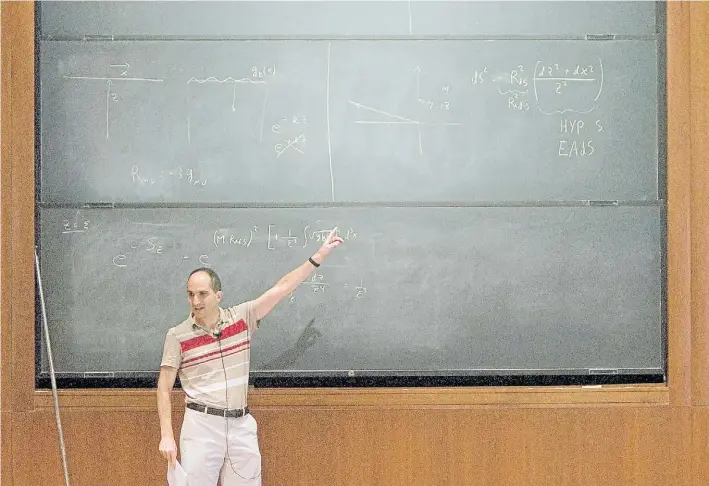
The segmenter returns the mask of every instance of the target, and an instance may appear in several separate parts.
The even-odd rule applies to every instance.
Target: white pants
[[[189,486],[216,486],[218,478],[223,486],[261,486],[261,456],[259,450],[257,435],[257,424],[251,414],[238,418],[226,418],[207,414],[186,408],[180,436],[180,462],[187,474]]]

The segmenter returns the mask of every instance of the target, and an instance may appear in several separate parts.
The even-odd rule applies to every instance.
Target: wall
[[[708,315],[709,201],[709,104],[709,2],[671,2],[668,6],[668,117],[669,139],[668,182],[668,254],[669,368],[667,385],[598,387],[441,389],[272,389],[255,391],[249,400],[257,420],[264,459],[264,485],[607,485],[704,485],[709,483],[709,381]],[[0,2],[1,85],[0,164],[0,464],[3,486],[60,485],[64,482],[51,392],[34,390],[34,220],[34,75],[33,4],[29,2]],[[61,392],[60,402],[72,485],[164,485],[165,465],[157,452],[159,434],[154,395],[151,390],[74,390]],[[173,396],[174,408],[182,410],[180,391]],[[116,470],[117,478],[107,479],[108,470]]]

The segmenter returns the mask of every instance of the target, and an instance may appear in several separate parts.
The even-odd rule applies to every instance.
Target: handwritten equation
[[[141,174],[139,166],[135,163],[131,168],[130,176],[133,183],[140,185],[154,185],[159,178],[169,177],[185,183],[190,186],[203,187],[207,185],[207,180],[201,173],[192,168],[184,168],[180,166],[160,171],[157,176],[153,175],[148,176]]]
[[[131,262],[137,260],[140,255],[153,255],[158,256],[169,255],[173,256],[177,255],[181,261],[205,267],[211,267],[211,263],[209,260],[209,255],[203,253],[190,255],[181,250],[181,246],[173,238],[158,236],[149,236],[144,238],[137,238],[130,241],[127,246],[126,250],[116,255],[112,259],[112,263],[115,267],[122,268],[128,268]]]
[[[162,260],[165,265],[174,266],[178,261],[190,267],[212,267],[214,263],[209,251],[192,251],[190,246],[176,237],[161,235],[160,229],[171,224],[155,223],[135,223],[146,230],[143,236],[126,238],[123,249],[110,257],[110,265],[116,269],[125,270],[136,267],[144,267],[150,260]],[[275,224],[267,224],[261,229],[256,224],[241,232],[227,228],[219,228],[213,231],[212,242],[215,248],[241,247],[250,249],[260,234],[265,234],[263,249],[270,251],[281,249],[305,248],[309,245],[318,247],[324,243],[332,229],[308,224],[294,232],[290,227],[281,229]],[[346,277],[344,283],[334,284],[326,275],[329,270],[325,268],[316,270],[300,287],[309,289],[313,294],[322,294],[334,288],[343,289],[357,299],[364,297],[367,292],[362,280],[355,282]],[[78,209],[69,217],[60,220],[57,230],[68,238],[92,238],[101,232],[101,227],[96,225]],[[346,229],[337,229],[336,234],[347,240],[351,241],[360,237],[354,228],[350,227]],[[295,301],[295,293],[288,296],[291,302]],[[224,256],[222,251],[219,256]]]
[[[306,135],[306,131],[308,124],[308,117],[303,115],[296,115],[292,116],[284,116],[271,126],[271,132],[275,134],[279,138],[274,145],[274,149],[277,159],[287,151],[296,152],[304,155],[306,146],[308,142]]]
[[[208,254],[203,253],[190,255],[180,251],[180,245],[176,243],[174,239],[157,236],[152,236],[145,238],[137,239],[129,243],[128,247],[130,251],[125,251],[112,257],[111,262],[113,266],[119,269],[127,269],[134,265],[144,265],[141,255],[151,255],[155,258],[166,258],[165,263],[174,266],[174,256],[193,267],[198,266],[211,268],[213,264]],[[299,285],[308,289],[313,294],[322,294],[336,286],[326,278],[325,270],[316,270],[312,276]],[[368,291],[361,279],[358,283],[349,282],[337,285],[338,288],[343,289],[351,294],[354,299],[362,299]],[[295,302],[296,298],[295,291],[288,296],[289,302]],[[317,234],[330,232],[318,231]]]
[[[568,158],[592,156],[596,151],[593,135],[602,131],[605,123],[599,116],[589,120],[580,117],[592,113],[597,107],[597,103],[602,94],[604,73],[602,61],[599,57],[595,63],[576,63],[568,64],[536,62],[534,68],[519,64],[507,72],[491,73],[487,65],[473,71],[470,84],[480,87],[487,81],[496,86],[497,93],[506,99],[506,108],[515,112],[529,112],[532,106],[536,106],[537,110],[547,116],[555,115],[560,118],[560,137],[554,150],[558,156]]]
[[[307,225],[295,232],[291,229],[280,231],[275,224],[268,224],[266,228],[266,246],[268,250],[275,250],[279,248],[286,248],[307,247],[309,242],[314,242],[319,246],[324,243],[332,228],[322,229],[314,229],[311,225]],[[216,248],[227,245],[249,248],[257,235],[261,231],[258,226],[252,226],[247,230],[240,231],[228,228],[220,228],[213,231],[213,243]],[[358,237],[358,233],[352,228],[343,231],[338,228],[335,232],[336,236],[340,236],[345,240],[352,240]]]
[[[593,116],[604,90],[604,65],[601,57],[571,56],[561,60],[551,54],[500,69],[483,63],[466,67],[449,76],[421,63],[413,63],[400,73],[411,88],[402,103],[394,96],[391,108],[378,96],[373,99],[341,99],[337,102],[350,107],[348,123],[358,124],[362,130],[390,130],[397,126],[409,133],[422,157],[429,135],[440,141],[441,134],[435,130],[454,133],[465,124],[469,116],[461,107],[470,101],[464,97],[483,95],[500,99],[500,108],[523,116],[535,112],[560,118],[560,137],[549,144],[551,154],[568,159],[593,156],[599,152],[599,146],[593,136],[601,132],[608,123],[599,116]],[[236,68],[233,75],[212,75],[208,72],[199,76],[184,76],[184,97],[200,99],[216,92],[216,103],[222,103],[219,88],[228,90],[231,98],[222,100],[236,114],[247,112],[244,119],[254,124],[259,144],[269,145],[272,160],[290,163],[300,160],[307,163],[312,134],[317,144],[326,144],[329,158],[332,201],[336,200],[333,170],[330,125],[330,85],[331,45],[327,42],[327,71],[324,96],[326,104],[325,121],[318,114],[312,124],[312,113],[302,107],[284,108],[281,102],[270,102],[279,109],[272,117],[267,117],[270,91],[288,79],[292,74],[268,59]],[[127,101],[122,94],[122,86],[165,85],[165,78],[138,75],[130,62],[120,61],[106,61],[108,75],[96,76],[64,75],[66,81],[106,83],[106,139],[109,135],[111,106]],[[202,168],[178,166],[156,173],[134,163],[127,174],[136,185],[145,187],[153,185],[161,178],[173,178],[185,187],[204,188],[217,175],[201,173]],[[188,102],[187,125],[187,142],[192,145],[193,119],[197,108]]]
[[[133,266],[140,266],[145,265],[144,255],[154,258],[165,258],[165,264],[174,265],[175,256],[183,263],[188,264],[192,267],[197,266],[211,268],[213,264],[209,254],[203,253],[191,255],[181,250],[180,245],[176,243],[174,239],[157,236],[151,236],[146,238],[134,240],[128,246],[129,251],[125,251],[112,257],[111,262],[114,267],[120,269],[128,269]],[[300,284],[300,288],[306,288],[313,294],[322,294],[332,290],[336,287],[348,293],[355,299],[362,299],[368,291],[361,280],[357,282],[350,282],[334,284],[327,279],[326,274],[327,270],[317,269],[312,276]],[[296,302],[296,291],[288,295],[288,302]],[[318,231],[313,233],[319,235],[325,233],[325,238],[330,231]],[[317,235],[312,237],[316,239]]]
[[[76,211],[76,212],[73,218],[65,219],[62,220],[62,234],[85,233],[90,230],[91,226],[91,221],[82,217],[80,211]]]
[[[534,104],[540,112],[546,115],[573,113],[585,114],[593,111],[603,91],[604,77],[603,61],[598,57],[595,63],[571,63],[565,64],[557,62],[548,63],[538,60],[533,67],[522,64],[517,65],[508,71],[497,71],[493,73],[487,65],[474,69],[470,80],[471,84],[481,89],[486,82],[495,86],[498,94],[504,97],[508,109],[515,111],[529,111]]]
[[[315,271],[310,278],[300,284],[302,286],[309,287],[313,294],[324,293],[331,285],[327,281],[322,273]],[[341,287],[352,290],[355,299],[361,299],[367,293],[367,289],[363,285],[361,280],[358,285],[351,285],[345,284]],[[289,296],[289,301],[293,303],[296,299],[295,293],[291,293]]]

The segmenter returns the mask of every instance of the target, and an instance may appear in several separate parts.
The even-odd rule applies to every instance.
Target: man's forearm
[[[343,241],[341,237],[335,235],[337,228],[336,226],[330,233],[316,253],[309,259],[280,279],[276,284],[255,300],[255,316],[258,321],[266,316],[282,299],[293,292],[324,260],[328,255],[332,249],[340,245]]]
[[[160,422],[161,436],[163,438],[174,438],[172,426],[171,403],[170,392],[162,390],[158,390],[157,395],[158,414]]]
[[[276,289],[281,296],[287,296],[297,288],[313,271],[316,267],[308,260],[284,276],[274,285],[274,289]],[[316,263],[320,264],[322,259],[317,252],[312,258]]]

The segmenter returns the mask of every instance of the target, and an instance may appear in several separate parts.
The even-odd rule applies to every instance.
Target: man
[[[161,433],[159,451],[172,468],[176,464],[177,448],[173,433],[170,395],[178,373],[186,396],[186,407],[180,435],[181,462],[191,486],[216,486],[218,478],[223,486],[246,485],[261,486],[261,459],[257,437],[257,425],[247,408],[247,399],[251,335],[265,316],[285,297],[292,293],[324,260],[334,248],[343,243],[343,239],[336,235],[336,226],[315,254],[305,262],[282,278],[270,289],[258,298],[227,309],[218,306],[222,296],[221,283],[216,273],[207,268],[196,269],[188,276],[187,293],[191,312],[186,320],[167,331],[157,388],[157,402]]]

